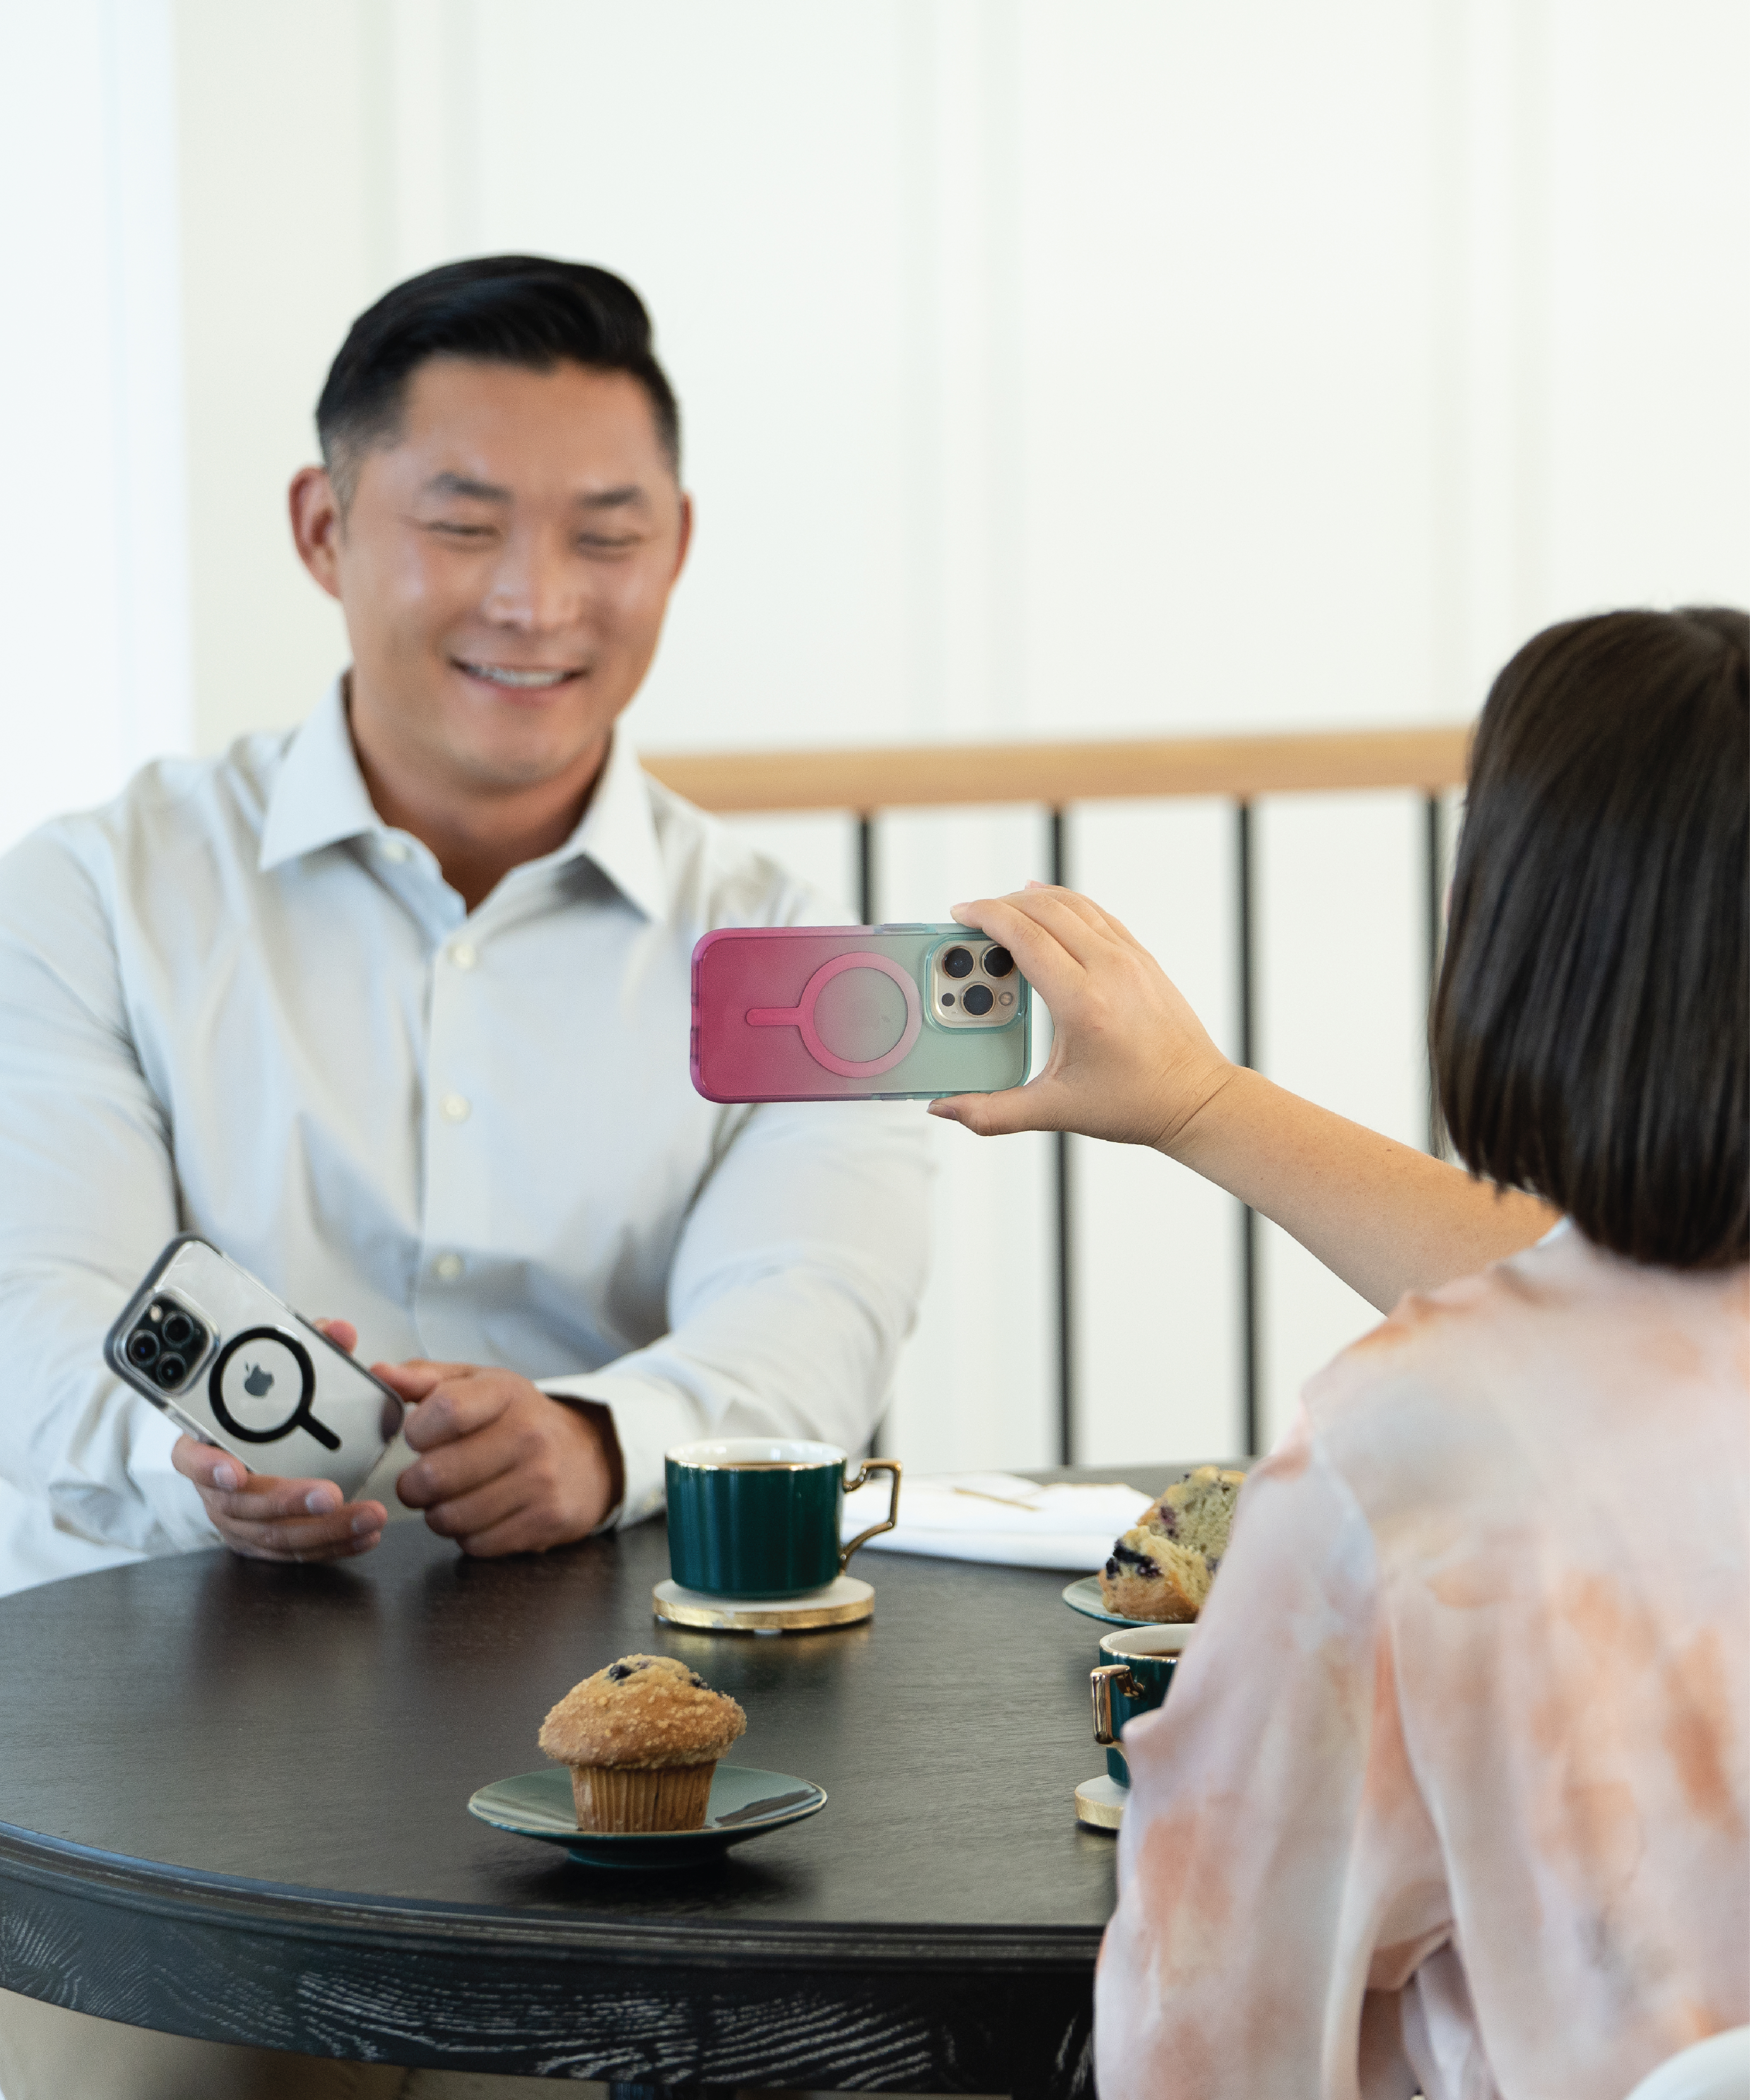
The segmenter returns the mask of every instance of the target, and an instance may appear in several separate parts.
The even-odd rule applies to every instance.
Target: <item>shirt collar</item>
[[[316,708],[293,737],[281,763],[268,801],[258,866],[263,873],[311,851],[359,836],[388,831],[372,803],[354,752],[346,720],[342,680],[337,678]]]
[[[647,918],[657,921],[668,915],[668,896],[652,807],[650,783],[623,726],[615,725],[606,762],[581,821],[554,858],[560,861],[586,856],[612,881],[621,894]]]
[[[263,827],[259,867],[265,872],[310,852],[358,836],[389,832],[370,797],[359,769],[347,724],[342,680],[337,679],[289,743],[271,794]],[[565,845],[544,860],[551,867],[581,857],[591,860],[646,917],[658,920],[666,915],[668,899],[648,783],[628,737],[616,726],[606,761],[584,816]]]

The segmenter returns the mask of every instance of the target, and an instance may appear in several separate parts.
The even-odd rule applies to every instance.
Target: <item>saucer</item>
[[[800,1595],[776,1598],[743,1597],[727,1598],[694,1591],[666,1578],[653,1590],[653,1608],[658,1619],[694,1630],[769,1633],[813,1630],[858,1622],[873,1616],[875,1592],[871,1584],[842,1573],[830,1586]]]
[[[1070,1582],[1060,1591],[1063,1601],[1078,1613],[1119,1626],[1138,1627],[1159,1623],[1129,1617],[1110,1611],[1104,1604],[1099,1577],[1092,1574]]]
[[[721,1855],[728,1847],[813,1815],[826,1806],[828,1797],[822,1788],[799,1777],[755,1768],[719,1763],[713,1776],[704,1824],[700,1829],[672,1832],[605,1833],[581,1831],[577,1828],[570,1771],[559,1764],[493,1783],[477,1791],[467,1802],[470,1813],[496,1829],[566,1847],[571,1859],[588,1865],[609,1868],[665,1868],[694,1864]]]
[[[1077,1820],[1086,1827],[1113,1831],[1121,1828],[1128,1798],[1128,1789],[1117,1785],[1105,1773],[1080,1784],[1074,1791]]]

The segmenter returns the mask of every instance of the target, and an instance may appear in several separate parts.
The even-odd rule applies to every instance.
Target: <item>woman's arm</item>
[[[1031,885],[1023,893],[954,907],[954,917],[1007,946],[1051,1012],[1055,1037],[1045,1069],[1025,1087],[989,1096],[965,1095],[931,1103],[931,1110],[982,1135],[1055,1128],[1153,1147],[1211,1180],[1280,1225],[1376,1307],[1387,1312],[1408,1290],[1430,1290],[1527,1246],[1549,1229],[1556,1216],[1535,1198],[1501,1189],[1299,1098],[1224,1057],[1155,959],[1113,916],[1073,892]]]

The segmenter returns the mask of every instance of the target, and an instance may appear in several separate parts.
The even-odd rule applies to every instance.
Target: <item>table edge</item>
[[[95,1850],[0,1821],[0,1892],[25,1887],[196,1925],[293,1939],[311,1939],[412,1952],[465,1943],[517,1961],[588,1960],[609,1965],[641,1965],[657,1956],[697,1969],[758,1970],[770,1967],[901,1970],[944,1966],[961,1971],[1092,1971],[1104,1927],[905,1924],[846,1926],[820,1921],[715,1924],[709,1921],[601,1920],[546,1910],[537,1917],[494,1907],[403,1899],[378,1900],[339,1891],[255,1882]]]

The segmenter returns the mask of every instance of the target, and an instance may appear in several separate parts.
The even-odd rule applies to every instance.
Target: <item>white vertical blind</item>
[[[57,5],[0,10],[0,252],[4,257],[4,325],[0,327],[0,402],[4,404],[8,488],[0,507],[0,589],[4,593],[5,762],[0,764],[0,849],[57,810],[104,799],[148,757],[188,748],[192,740],[186,492],[171,20],[168,0],[57,0]]]

